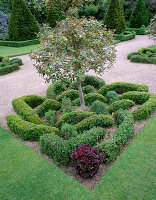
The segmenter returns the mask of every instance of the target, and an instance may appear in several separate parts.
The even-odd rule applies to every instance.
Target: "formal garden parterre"
[[[87,107],[87,111],[83,111],[79,110],[79,100],[75,94],[78,90],[74,90],[76,85],[74,83],[68,83],[66,86],[59,82],[50,85],[47,90],[47,98],[35,95],[24,96],[13,100],[12,103],[14,109],[17,115],[11,115],[6,117],[7,123],[12,131],[24,140],[33,141],[40,141],[40,148],[41,152],[54,159],[56,163],[67,166],[71,165],[72,160],[71,157],[73,150],[81,145],[89,145],[93,147],[98,147],[99,152],[103,153],[104,157],[103,162],[108,163],[116,159],[122,148],[134,134],[134,121],[147,119],[156,109],[156,95],[148,92],[148,86],[123,82],[118,82],[106,85],[102,79],[86,75],[82,84],[84,86],[93,86],[95,91],[84,95]],[[115,127],[116,130],[108,136],[108,127]],[[140,105],[131,112],[127,111],[135,105]],[[48,112],[53,112],[48,119]],[[86,98],[88,94],[90,98]],[[80,164],[86,166],[82,163]]]

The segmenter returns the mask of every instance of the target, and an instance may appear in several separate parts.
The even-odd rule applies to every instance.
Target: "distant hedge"
[[[32,45],[38,44],[41,42],[37,39],[33,39],[35,40],[20,41],[0,41],[0,46],[17,47],[22,47]]]

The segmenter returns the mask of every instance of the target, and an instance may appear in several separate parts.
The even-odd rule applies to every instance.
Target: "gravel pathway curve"
[[[4,76],[0,76],[0,123],[3,127],[8,129],[6,124],[5,117],[6,115],[15,114],[15,113],[10,102],[15,98],[25,95],[34,94],[45,96],[45,91],[49,84],[45,83],[45,82],[41,76],[39,76],[36,70],[33,66],[31,61],[28,55],[23,55],[25,56],[20,56],[24,63],[20,70]],[[143,36],[136,36],[136,38],[132,40],[117,44],[116,50],[117,48],[117,59],[113,69],[109,70],[110,71],[104,73],[102,77],[106,82],[107,84],[118,81],[124,81],[138,83],[142,84],[146,84],[150,87],[150,92],[156,92],[156,65],[148,64],[143,64],[133,63],[127,60],[127,54],[131,52],[136,51],[141,48],[150,46],[155,44],[153,40],[149,40],[147,35]],[[92,70],[89,74],[96,74]]]

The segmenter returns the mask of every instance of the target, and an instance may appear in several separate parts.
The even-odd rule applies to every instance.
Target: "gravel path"
[[[117,59],[113,69],[109,70],[110,71],[104,73],[102,77],[106,82],[107,84],[118,81],[124,81],[138,83],[142,84],[146,84],[150,87],[150,92],[156,92],[156,65],[148,64],[143,64],[133,63],[127,60],[127,54],[131,52],[136,51],[141,48],[150,46],[155,44],[153,40],[149,40],[147,35],[143,36],[136,36],[135,39],[118,44],[116,48],[117,50]],[[33,66],[31,61],[28,55],[23,55],[25,56],[20,56],[24,63],[20,70],[4,76],[0,77],[0,124],[5,128],[7,128],[5,117],[6,115],[15,114],[12,108],[11,101],[15,98],[25,95],[34,94],[45,96],[45,92],[48,84],[44,82],[43,78],[39,76],[36,70]],[[89,74],[96,74],[91,71]]]

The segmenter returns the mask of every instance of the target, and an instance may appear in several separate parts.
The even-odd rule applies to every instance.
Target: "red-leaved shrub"
[[[72,163],[75,169],[77,174],[79,174],[81,177],[86,178],[93,177],[97,172],[101,163],[102,163],[105,157],[106,156],[102,153],[100,153],[98,148],[94,148],[89,145],[85,144],[86,145],[81,145],[73,150],[72,155],[71,153]]]

